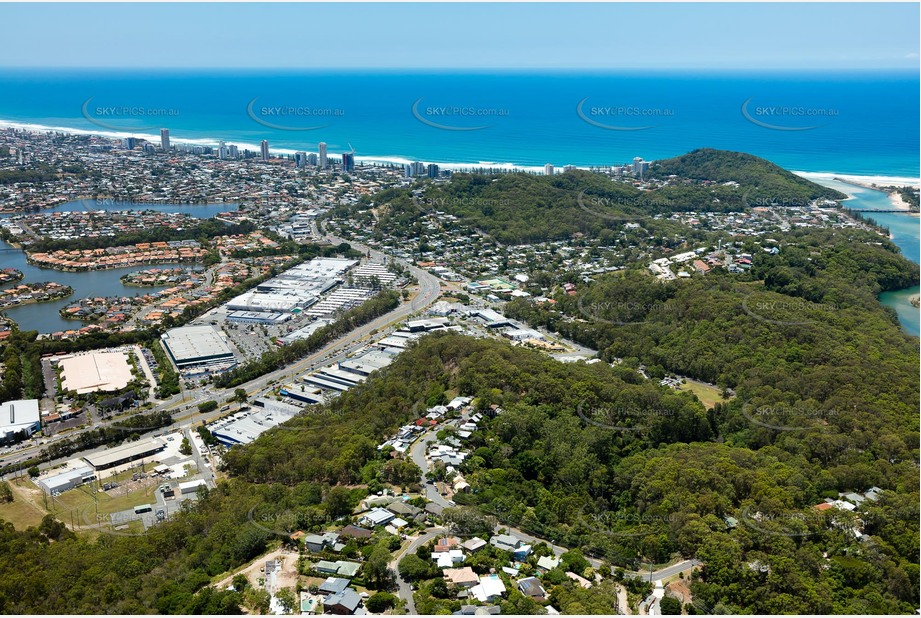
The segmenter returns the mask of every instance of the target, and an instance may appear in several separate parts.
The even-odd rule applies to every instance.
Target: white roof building
[[[0,441],[11,441],[21,432],[28,436],[30,436],[41,428],[39,405],[37,398],[27,400],[15,400],[0,404]]]

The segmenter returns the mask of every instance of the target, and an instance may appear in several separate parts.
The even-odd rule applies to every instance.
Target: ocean
[[[898,72],[766,72],[762,73],[543,71],[490,73],[367,71],[217,71],[0,70],[0,121],[56,127],[119,136],[145,136],[159,144],[159,128],[169,128],[172,142],[215,144],[218,138],[255,151],[265,139],[274,153],[315,152],[321,140],[334,158],[353,149],[357,160],[418,161],[453,166],[494,164],[542,169],[544,164],[585,166],[621,164],[638,156],[650,160],[676,156],[701,146],[749,152],[796,171],[919,177],[919,74]]]
[[[319,142],[326,142],[330,158],[339,159],[344,152],[354,152],[356,160],[402,163],[417,160],[456,169],[475,166],[512,167],[543,172],[545,163],[585,167],[623,164],[637,157],[655,161],[704,147],[748,152],[827,184],[836,176],[861,176],[867,182],[919,181],[919,77],[916,72],[844,71],[805,72],[503,71],[490,73],[450,71],[230,71],[2,70],[0,77],[0,126],[29,126],[120,137],[144,137],[159,145],[161,128],[168,128],[172,144],[216,145],[219,139],[256,152],[266,139],[273,154],[317,152]],[[919,261],[918,216],[895,214],[876,217],[893,231],[893,240],[910,260]],[[908,333],[918,336],[918,309],[904,307],[915,289],[884,295],[882,301],[896,307]],[[885,194],[849,185],[840,188],[855,197],[851,207],[878,208],[888,203]]]

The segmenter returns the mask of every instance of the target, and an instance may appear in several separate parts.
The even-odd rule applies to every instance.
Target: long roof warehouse
[[[192,366],[228,362],[234,359],[234,353],[217,331],[209,325],[188,326],[172,329],[162,335],[162,340],[176,366],[180,368]]]
[[[153,455],[165,449],[165,442],[157,438],[149,440],[143,440],[118,447],[108,449],[99,453],[84,456],[83,459],[96,470],[103,470]]]

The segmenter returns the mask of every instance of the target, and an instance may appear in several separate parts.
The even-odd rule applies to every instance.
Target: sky
[[[919,69],[919,3],[593,3],[571,4],[531,3],[425,3],[273,3],[0,3],[0,23],[5,24],[0,67],[201,68],[282,68],[525,69],[548,68],[625,69]]]

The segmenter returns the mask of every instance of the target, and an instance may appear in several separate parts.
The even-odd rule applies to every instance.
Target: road
[[[438,537],[448,532],[447,528],[433,527],[428,529],[421,535],[414,538],[406,548],[396,553],[389,566],[396,574],[396,578],[398,586],[398,596],[404,600],[407,613],[411,614],[415,614],[415,608],[413,598],[413,591],[411,585],[407,582],[399,575],[398,564],[400,560],[405,555],[409,553],[415,553],[419,547]]]
[[[410,447],[409,455],[413,462],[422,470],[423,476],[422,480],[426,495],[429,500],[443,507],[450,507],[448,501],[438,493],[437,489],[432,485],[425,484],[425,475],[429,470],[429,463],[425,455],[429,448],[437,439],[435,430],[430,430],[419,437]],[[652,582],[668,578],[702,564],[697,559],[688,559],[652,572],[624,571],[627,576],[635,577]],[[559,557],[569,549],[500,522],[496,526],[493,532],[498,533],[500,529],[505,529],[507,533],[517,537],[530,544],[545,543],[551,548],[554,555]],[[586,560],[595,568],[601,567],[602,561],[598,559],[586,556]],[[626,611],[630,610],[624,605]]]

